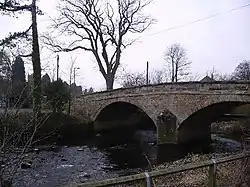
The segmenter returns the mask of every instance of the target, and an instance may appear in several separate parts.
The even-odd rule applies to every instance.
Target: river
[[[131,174],[150,169],[150,164],[157,164],[157,153],[159,153],[159,149],[156,144],[156,132],[151,130],[139,130],[134,133],[122,134],[98,134],[87,141],[73,145],[64,146],[60,145],[38,147],[35,152],[31,152],[26,156],[30,159],[25,161],[32,163],[30,168],[24,169],[20,169],[14,180],[14,186],[28,186],[35,187],[42,186],[46,187],[57,186],[62,186],[70,184],[75,184],[89,181],[93,181]],[[239,142],[213,135],[213,145],[217,148],[212,151],[232,151],[240,149],[241,145]],[[173,159],[177,159],[184,156],[177,151],[178,158],[172,154],[177,150],[170,148],[164,154],[165,161]]]

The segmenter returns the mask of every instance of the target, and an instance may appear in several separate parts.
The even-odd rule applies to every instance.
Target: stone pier
[[[160,114],[157,119],[157,140],[158,144],[173,144],[177,143],[177,118],[173,115],[172,114],[167,112],[164,112]]]

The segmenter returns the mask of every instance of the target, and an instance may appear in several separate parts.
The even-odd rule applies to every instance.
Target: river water
[[[157,164],[157,152],[159,155],[159,149],[156,144],[156,132],[151,130],[139,130],[134,133],[122,134],[98,134],[87,141],[73,145],[68,146],[58,145],[48,147],[46,146],[40,147],[35,152],[31,152],[26,156],[30,159],[26,161],[32,162],[31,168],[25,169],[20,169],[14,181],[14,186],[29,186],[34,187],[43,186],[47,187],[81,183],[89,181],[93,181],[121,176],[131,174],[150,169],[150,164]],[[220,148],[214,151],[222,151],[225,147],[231,151],[239,149],[241,145],[239,142],[225,138],[223,139],[217,136],[213,136],[214,142],[213,144]],[[178,157],[172,156],[175,151],[171,148],[164,153],[166,159],[178,159]],[[179,157],[185,156],[178,152]]]

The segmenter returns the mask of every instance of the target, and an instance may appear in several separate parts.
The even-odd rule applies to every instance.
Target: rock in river
[[[81,172],[78,176],[78,177],[82,177],[89,178],[91,177],[90,174],[86,173],[87,172]]]
[[[23,162],[22,164],[21,162],[21,167],[22,169],[26,169],[31,168],[32,163],[30,162]]]

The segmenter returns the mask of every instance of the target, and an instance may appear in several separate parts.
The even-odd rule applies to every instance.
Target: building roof
[[[205,76],[204,78],[199,81],[202,82],[213,82],[216,81],[212,78],[208,76]]]

